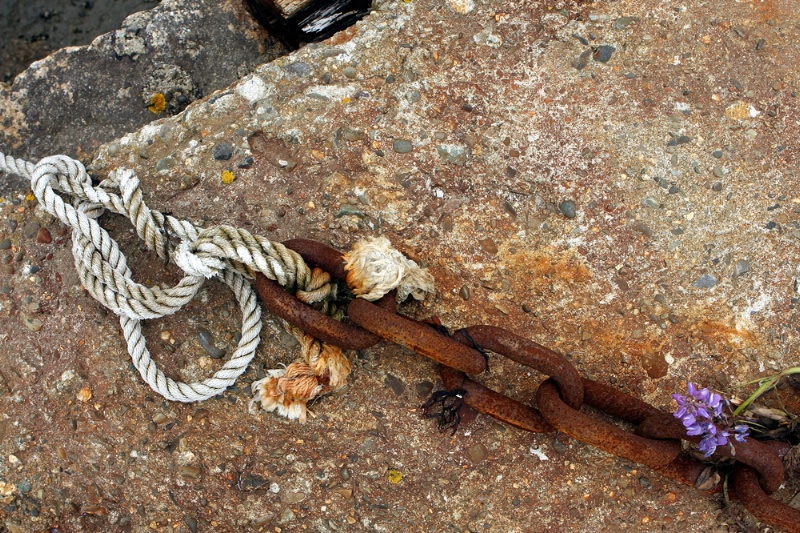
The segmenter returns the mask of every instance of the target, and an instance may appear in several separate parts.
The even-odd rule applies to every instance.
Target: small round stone
[[[565,200],[560,203],[558,207],[561,212],[566,218],[570,219],[574,219],[576,216],[576,205],[574,201],[570,200]]]
[[[485,460],[488,456],[488,449],[482,443],[478,443],[467,448],[467,455],[469,459],[473,464],[477,464]]]
[[[356,75],[356,70],[353,66],[348,66],[343,69],[343,73],[345,77],[350,78],[354,78]]]

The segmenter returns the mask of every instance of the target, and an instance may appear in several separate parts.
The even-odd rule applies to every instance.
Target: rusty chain
[[[320,339],[347,349],[366,349],[384,338],[439,362],[444,387],[463,391],[463,401],[474,408],[509,424],[531,432],[561,432],[610,453],[644,465],[672,479],[710,493],[722,491],[720,476],[709,476],[710,469],[682,449],[681,440],[698,443],[701,437],[687,436],[683,424],[671,415],[614,388],[582,377],[567,359],[550,349],[495,326],[471,326],[447,335],[439,328],[396,314],[394,298],[388,295],[375,304],[357,298],[350,302],[346,313],[355,325],[348,325],[332,319],[288,294],[277,283],[257,274],[257,291],[264,305],[278,316]],[[788,444],[751,440],[736,444],[734,457],[729,447],[719,447],[712,457],[716,460],[735,459],[729,496],[738,499],[758,519],[790,532],[800,532],[800,511],[770,497],[780,486],[786,476],[780,456],[788,451]],[[487,369],[486,350],[499,354],[548,376],[536,392],[536,409],[496,392],[469,378],[466,374],[479,374]],[[306,262],[327,271],[336,279],[344,280],[346,275],[341,253],[323,244],[303,238],[282,243],[301,255]],[[636,427],[633,433],[580,411],[584,404]]]

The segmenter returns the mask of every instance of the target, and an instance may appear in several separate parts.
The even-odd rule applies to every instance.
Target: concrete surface
[[[450,327],[484,323],[504,326],[566,354],[581,372],[667,410],[688,380],[737,395],[737,385],[797,364],[800,191],[798,176],[798,14],[789,0],[557,3],[414,0],[376,2],[375,12],[349,30],[261,67],[232,86],[191,104],[184,112],[99,147],[90,165],[97,178],[122,165],[137,170],[150,206],[205,224],[233,223],[276,240],[302,236],[317,239],[344,250],[358,238],[380,234],[432,270],[439,290],[433,300],[401,308],[416,318],[437,315]],[[247,409],[249,384],[269,369],[292,360],[296,349],[276,321],[267,316],[259,360],[224,397],[196,405],[171,404],[154,395],[131,369],[117,321],[82,291],[73,269],[67,233],[26,198],[0,203],[8,243],[1,277],[0,478],[9,492],[0,513],[7,530],[110,531],[768,531],[738,505],[730,506],[561,435],[530,434],[472,415],[453,437],[419,418],[419,405],[439,382],[432,362],[390,344],[352,354],[354,369],[348,390],[313,404],[316,417],[301,425]],[[171,376],[189,379],[209,375],[220,363],[203,352],[196,339],[198,328],[210,330],[219,346],[231,350],[239,321],[233,298],[216,282],[186,311],[145,326],[152,350]],[[139,280],[174,285],[181,274],[152,260],[123,220],[108,216],[103,221],[121,241]],[[542,377],[496,356],[484,383],[527,402]],[[798,506],[796,475],[775,496]],[[798,397],[788,388],[780,398],[797,415]],[[234,183],[221,183],[224,170],[234,171]],[[53,237],[36,239],[43,227]]]

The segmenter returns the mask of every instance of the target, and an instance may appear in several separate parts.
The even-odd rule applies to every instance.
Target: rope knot
[[[192,241],[182,240],[175,253],[174,260],[175,264],[189,276],[203,277],[209,279],[218,276],[225,269],[225,265],[224,261],[218,258],[206,255],[198,255],[197,250],[197,243],[199,239]]]

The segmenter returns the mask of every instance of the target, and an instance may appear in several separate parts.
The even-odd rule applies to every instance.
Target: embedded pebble
[[[745,260],[740,260],[735,263],[735,275],[738,276],[742,275],[750,271],[751,265],[749,261]]]
[[[93,395],[92,390],[88,387],[84,387],[77,393],[76,397],[78,400],[85,403],[91,399]]]
[[[17,484],[17,488],[21,494],[28,494],[32,489],[32,484],[28,481],[21,481],[21,482]]]
[[[44,228],[40,228],[36,235],[36,242],[43,244],[48,244],[52,242],[52,238],[51,234],[48,229],[43,227]]]
[[[615,47],[608,45],[601,45],[593,52],[592,56],[594,60],[600,62],[604,63],[608,62],[611,58],[616,49]]]
[[[248,156],[242,160],[240,160],[237,164],[237,168],[243,169],[247,169],[251,167],[253,165],[254,161],[253,157]]]
[[[694,286],[696,288],[709,288],[713,287],[718,284],[718,279],[714,276],[710,274],[703,274],[695,281]]]
[[[181,465],[178,470],[179,474],[183,477],[197,479],[201,477],[201,468],[196,466],[186,465]]]
[[[394,393],[398,396],[402,395],[405,390],[406,386],[405,382],[399,378],[391,374],[387,374],[384,380],[384,384],[390,387]]]
[[[159,160],[156,164],[156,171],[167,170],[173,168],[176,164],[175,158],[168,156]]]
[[[407,153],[411,152],[413,147],[410,141],[405,139],[395,139],[393,142],[393,150],[397,153]]]
[[[485,445],[478,443],[467,448],[467,455],[469,459],[473,464],[477,464],[485,460],[488,456],[488,451]]]
[[[331,491],[340,495],[346,499],[351,499],[352,497],[352,489],[346,488],[336,488],[338,489],[334,489]]]
[[[308,76],[313,70],[313,67],[307,63],[303,62],[296,62],[285,66],[284,70],[292,74],[302,77]]]
[[[552,442],[552,445],[554,449],[557,453],[562,454],[566,453],[568,451],[568,447],[559,441],[558,438],[554,438]]]
[[[287,523],[295,519],[295,515],[291,509],[287,507],[281,514],[279,521],[281,523]]]
[[[348,78],[354,78],[356,75],[356,70],[353,66],[348,66],[343,69],[343,75]]]
[[[378,443],[376,438],[372,437],[367,437],[363,442],[360,447],[360,453],[366,455],[370,455],[378,449]]]
[[[463,15],[470,13],[474,8],[474,4],[473,0],[447,0],[448,7],[456,13]]]
[[[676,146],[688,143],[691,141],[691,138],[685,135],[679,135],[681,136],[676,136],[671,139],[667,144],[668,147]]]
[[[22,318],[26,328],[32,332],[37,332],[41,330],[43,326],[42,321],[36,318],[27,317],[23,315]]]
[[[418,398],[423,399],[427,399],[430,395],[432,391],[433,387],[433,383],[429,381],[425,380],[416,384],[415,389],[416,394]]]
[[[346,126],[341,129],[341,137],[346,141],[358,141],[366,139],[367,137],[366,133],[362,130],[358,129],[354,129]]]
[[[645,206],[653,208],[657,208],[661,205],[660,204],[658,200],[650,196],[646,196],[643,200],[642,202]]]
[[[35,238],[41,226],[38,222],[34,221],[29,221],[31,222],[26,223],[23,229],[23,235],[27,238],[31,239]]]
[[[498,253],[499,249],[497,245],[493,239],[488,237],[480,240],[478,242],[481,248],[486,252],[493,255]]]
[[[6,250],[11,248],[11,243],[10,239],[6,238],[0,242],[0,250]]]
[[[470,290],[468,286],[467,285],[463,285],[459,291],[459,295],[463,300],[468,301],[470,297]]]
[[[725,173],[724,174],[724,170],[721,166],[717,165],[716,165],[713,170],[713,174],[718,178],[723,178]]]
[[[559,203],[559,209],[564,216],[569,219],[574,219],[576,216],[576,205],[574,201],[570,200],[566,200]]]
[[[223,142],[214,146],[212,150],[212,155],[215,160],[227,160],[231,158],[232,154],[232,147],[228,142]]]
[[[632,23],[639,21],[639,17],[633,16],[626,16],[618,18],[614,21],[613,28],[616,30],[624,30],[628,28]]]
[[[202,348],[214,359],[220,359],[225,355],[226,351],[215,347],[213,335],[207,329],[200,328],[197,333],[197,338]]]
[[[281,502],[285,504],[294,504],[302,502],[306,499],[306,495],[301,492],[290,491],[288,492],[284,492],[281,496]]]
[[[446,163],[453,164],[457,166],[464,166],[466,159],[466,147],[464,146],[452,144],[441,144],[437,146],[437,152],[441,159]]]

